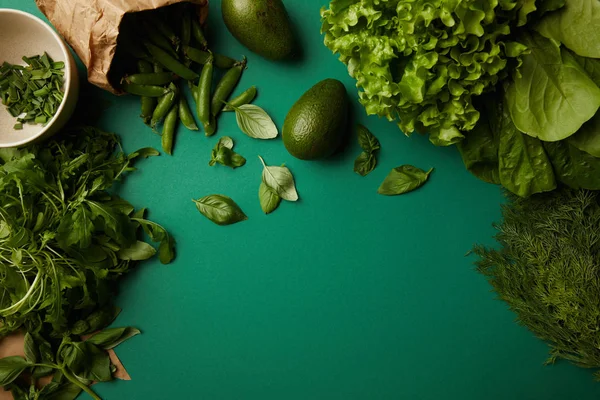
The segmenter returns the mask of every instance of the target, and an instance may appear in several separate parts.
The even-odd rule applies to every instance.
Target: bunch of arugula
[[[600,368],[600,248],[600,192],[563,188],[554,192],[536,195],[526,199],[511,195],[509,204],[503,208],[503,221],[496,225],[498,248],[476,247],[474,251],[479,257],[477,264],[479,272],[486,276],[501,300],[505,301],[517,315],[518,322],[528,328],[540,338],[548,342],[551,348],[549,364],[558,359],[565,359],[585,368]],[[600,378],[600,371],[595,374]]]
[[[145,209],[135,211],[131,204],[108,191],[114,183],[135,169],[132,164],[138,159],[159,155],[155,149],[146,148],[127,155],[121,152],[117,136],[92,127],[79,127],[64,131],[61,138],[19,150],[7,149],[0,150],[0,337],[19,330],[27,331],[41,358],[28,356],[27,360],[12,358],[0,360],[0,385],[12,384],[11,389],[17,398],[47,398],[66,399],[74,397],[20,395],[20,386],[13,382],[22,372],[35,368],[34,377],[47,375],[57,370],[61,374],[54,374],[55,385],[43,390],[48,392],[63,387],[63,381],[78,386],[77,394],[90,380],[101,381],[110,379],[110,364],[104,351],[91,346],[93,342],[80,342],[80,336],[97,332],[110,324],[119,312],[111,302],[119,278],[133,267],[137,261],[148,259],[157,253],[156,248],[139,238],[142,229],[153,242],[158,242],[158,256],[162,263],[169,263],[174,257],[174,240],[163,227],[145,218]],[[127,337],[138,330],[120,328],[127,331]],[[105,343],[94,344],[102,350]]]

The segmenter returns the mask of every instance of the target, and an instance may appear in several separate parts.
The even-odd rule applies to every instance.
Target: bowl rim
[[[12,142],[0,143],[0,147],[17,147],[31,142],[43,136],[51,127],[56,121],[58,116],[63,110],[67,102],[66,100],[71,88],[72,62],[72,56],[67,46],[63,40],[51,26],[40,18],[32,14],[19,10],[7,8],[0,8],[0,14],[17,14],[25,17],[44,27],[57,42],[64,56],[65,62],[63,85],[64,89],[63,91],[64,97],[51,121],[46,124],[37,134],[28,137],[24,139]]]

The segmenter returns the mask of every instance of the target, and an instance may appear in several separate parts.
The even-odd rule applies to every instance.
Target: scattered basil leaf
[[[259,198],[260,204],[262,209],[265,214],[269,214],[278,208],[278,207],[281,202],[281,197],[272,189],[264,182],[261,182],[259,189]]]
[[[0,386],[5,386],[9,384],[15,380],[24,370],[33,364],[30,363],[22,357],[18,356],[11,356],[0,359]]]
[[[296,190],[293,176],[288,168],[284,166],[279,167],[273,166],[267,166],[261,155],[259,158],[263,166],[263,172],[262,176],[263,182],[283,199],[289,201],[297,201],[299,197]]]
[[[228,136],[223,136],[225,137],[221,137],[218,142],[216,148],[224,147],[232,150],[234,146],[234,143],[232,138]]]
[[[65,383],[58,385],[56,389],[46,395],[43,399],[52,400],[75,400],[79,396],[82,391],[80,387],[75,384],[71,382],[65,382]]]
[[[362,176],[366,176],[367,175],[374,170],[377,164],[377,160],[374,154],[363,151],[357,158],[354,163],[354,171],[358,174]]]
[[[154,247],[147,243],[142,241],[138,241],[131,246],[127,248],[120,249],[117,253],[118,258],[122,260],[132,260],[136,261],[149,259],[157,253]]]
[[[241,167],[246,164],[246,159],[242,156],[236,153],[232,150],[234,145],[233,141],[230,137],[224,136],[226,137],[221,138],[217,144],[216,144],[211,153],[211,159],[209,163],[209,167],[215,165],[216,163],[233,168]]]
[[[367,153],[373,153],[380,149],[380,143],[378,139],[364,126],[359,123],[357,127],[358,135],[358,140],[359,144],[363,150]]]
[[[379,194],[390,196],[404,194],[418,189],[426,183],[433,169],[433,168],[426,172],[418,168],[411,165],[403,165],[392,170],[385,179],[378,190]]]
[[[278,136],[278,129],[267,113],[261,108],[252,104],[248,104],[237,107],[233,107],[235,110],[237,123],[240,129],[247,135],[253,138],[260,139],[272,139]]]
[[[230,198],[224,195],[215,194],[213,195],[206,196],[197,200],[193,200],[199,212],[216,224],[223,226],[234,224],[248,219],[247,217],[238,205]]]
[[[127,340],[141,333],[139,330],[131,327],[124,328],[116,328],[106,329],[96,334],[87,340],[87,342],[91,343],[105,350],[111,349],[117,346]]]

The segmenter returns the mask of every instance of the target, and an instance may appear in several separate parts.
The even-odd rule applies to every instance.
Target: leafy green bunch
[[[496,225],[498,248],[477,247],[474,252],[480,257],[477,263],[478,271],[486,276],[500,299],[506,302],[517,315],[518,322],[532,331],[536,336],[548,342],[551,348],[549,363],[561,358],[587,368],[600,369],[600,193],[592,191],[563,188],[554,192],[537,195],[524,199],[513,195],[503,210],[503,221]],[[600,371],[595,375],[600,378]]]
[[[415,130],[430,133],[430,140],[437,145],[451,145],[464,138],[461,132],[473,129],[479,118],[479,113],[474,104],[474,97],[493,89],[498,82],[508,76],[508,65],[518,65],[526,47],[510,36],[515,28],[526,23],[528,14],[537,9],[533,0],[500,1],[480,0],[332,0],[329,10],[321,10],[323,22],[322,30],[325,34],[325,44],[347,64],[350,75],[356,79],[361,102],[368,113],[387,117],[390,121],[399,118],[399,126],[407,135]]]
[[[0,150],[0,337],[22,328],[29,332],[39,332],[55,337],[60,337],[65,334],[84,334],[103,327],[114,318],[111,303],[115,280],[130,270],[136,261],[150,258],[158,251],[152,246],[139,238],[142,228],[153,242],[159,242],[158,254],[161,261],[168,264],[174,256],[174,241],[163,227],[144,218],[144,209],[135,212],[132,204],[106,191],[128,172],[134,170],[133,163],[138,158],[159,155],[154,149],[143,149],[127,155],[117,150],[119,143],[116,136],[91,127],[84,127],[65,132],[61,138],[29,148]]]

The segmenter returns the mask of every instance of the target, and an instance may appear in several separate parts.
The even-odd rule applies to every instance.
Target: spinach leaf
[[[556,141],[564,139],[572,135],[587,121],[592,118],[600,106],[600,90],[568,51],[561,51],[558,44],[537,34],[523,34],[520,39],[532,52],[522,57],[523,63],[520,76],[515,76],[513,81],[508,85],[506,97],[511,116],[516,127],[522,132],[545,141]]]
[[[261,207],[264,213],[268,214],[276,210],[281,202],[281,197],[272,189],[264,182],[261,182],[259,189],[259,199]]]
[[[156,250],[152,246],[145,242],[141,241],[138,241],[129,247],[120,249],[117,253],[118,258],[122,260],[136,260],[136,261],[149,259],[156,254]]]
[[[566,0],[565,5],[562,9],[549,14],[544,17],[535,28],[539,33],[548,38],[560,42],[579,55],[586,57],[600,58],[600,15],[600,2],[597,0]]]
[[[517,130],[506,110],[502,114],[499,143],[499,177],[502,185],[510,191],[522,197],[526,197],[533,194],[552,190],[556,188],[556,182],[552,167],[540,140],[524,134]]]
[[[24,370],[33,365],[22,357],[18,356],[12,356],[0,359],[0,386],[5,386],[9,384],[15,380]]]
[[[236,168],[245,165],[246,159],[242,156],[238,154],[233,151],[233,141],[230,137],[224,136],[226,137],[221,138],[217,144],[216,144],[211,153],[211,159],[208,165],[212,166],[218,163],[225,166],[228,166],[235,169]]]
[[[139,330],[131,327],[124,328],[118,328],[106,329],[96,334],[86,341],[97,346],[105,350],[111,349],[115,347],[134,336],[135,336],[141,333]]]
[[[289,201],[297,201],[299,197],[297,193],[293,176],[288,168],[283,165],[281,167],[271,166],[267,166],[261,155],[259,158],[263,166],[263,172],[262,176],[263,182],[283,199]]]
[[[600,110],[591,120],[585,123],[577,133],[567,139],[568,143],[585,152],[595,157],[600,157]]]
[[[261,108],[252,104],[248,104],[237,107],[230,104],[228,104],[234,108],[238,125],[242,132],[253,138],[260,139],[272,139],[278,136],[278,129],[267,113]]]
[[[375,169],[377,164],[377,160],[376,156],[372,153],[368,153],[364,151],[357,157],[354,163],[354,172],[362,176],[366,176]]]
[[[544,143],[545,148],[551,161],[558,180],[570,187],[576,189],[580,188],[594,190],[600,190],[600,159],[578,149],[566,141],[552,143],[548,142]]]
[[[574,53],[570,52],[570,53],[581,67],[582,67],[595,84],[600,87],[600,59],[590,58],[586,57],[582,57]]]
[[[238,205],[230,198],[224,195],[215,194],[213,195],[206,196],[197,200],[193,200],[197,208],[203,215],[216,224],[223,226],[234,224],[248,219],[247,217]]]
[[[416,190],[425,184],[428,180],[433,168],[426,172],[418,168],[411,165],[402,165],[402,166],[394,168],[388,175],[378,189],[378,193],[386,196],[401,195]]]
[[[372,153],[380,149],[380,143],[378,139],[364,126],[359,123],[357,127],[358,135],[358,140],[359,144],[363,150],[367,153]]]

